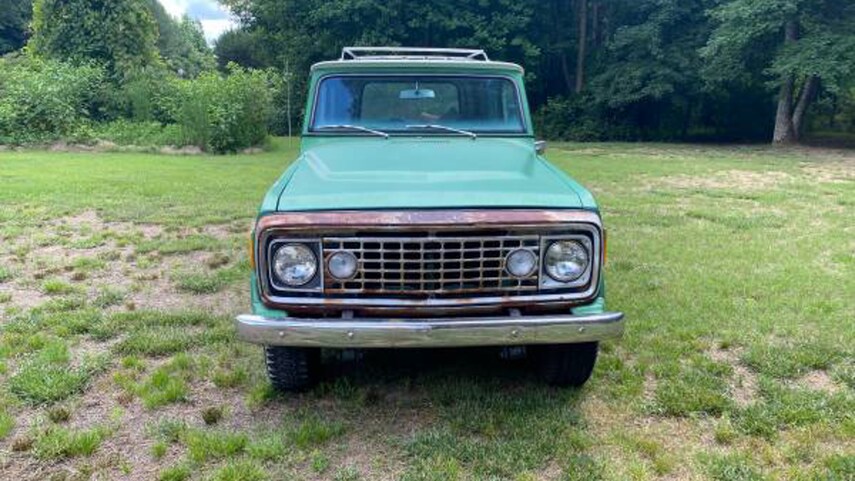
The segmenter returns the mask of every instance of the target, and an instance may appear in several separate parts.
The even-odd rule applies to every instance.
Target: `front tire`
[[[279,391],[290,392],[297,392],[304,391],[317,383],[321,364],[321,353],[319,348],[306,348],[275,346],[265,346],[265,354],[268,378],[275,389]]]
[[[591,343],[563,344],[533,346],[535,363],[542,379],[550,385],[558,387],[580,387],[586,383],[590,377],[594,368],[598,353],[598,342],[589,342]]]

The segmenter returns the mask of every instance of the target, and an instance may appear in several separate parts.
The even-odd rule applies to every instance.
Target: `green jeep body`
[[[594,198],[584,187],[548,162],[542,155],[542,144],[536,142],[524,88],[522,67],[488,60],[481,50],[346,49],[341,59],[312,66],[300,155],[269,190],[262,202],[252,240],[255,271],[251,283],[253,313],[236,319],[240,338],[265,346],[270,379],[279,389],[296,390],[309,386],[317,377],[321,348],[448,347],[484,345],[526,346],[549,383],[579,385],[587,380],[595,362],[598,340],[622,335],[622,313],[605,311],[605,286],[601,270],[605,259],[605,234]],[[319,108],[351,112],[338,106],[321,106],[320,84],[331,77],[342,83],[363,82],[358,99],[365,100],[369,83],[374,92],[413,80],[415,86],[389,99],[418,106],[420,94],[435,103],[444,100],[440,93],[418,86],[432,81],[449,92],[464,77],[454,96],[452,115],[462,117],[464,106],[483,98],[499,100],[498,117],[510,119],[519,107],[521,127],[513,132],[487,130],[476,132],[435,126],[439,121],[428,124],[409,125],[386,132],[367,124],[312,126]],[[575,240],[588,251],[587,283],[569,288],[547,275],[544,258],[552,242]],[[278,276],[280,266],[302,274],[313,255],[317,264],[313,278],[300,286],[285,285]],[[331,275],[330,255],[341,251],[345,263],[356,260],[355,277],[338,279]],[[534,257],[522,252],[519,270],[536,257],[534,270],[526,277],[510,275],[507,256],[519,249],[530,250]],[[295,244],[303,257],[276,257],[278,249]],[[490,97],[477,91],[480,80],[498,93]]]

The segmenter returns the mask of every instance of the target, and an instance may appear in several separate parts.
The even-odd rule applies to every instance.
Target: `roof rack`
[[[444,60],[477,61],[490,61],[484,50],[476,49],[436,48],[402,47],[346,47],[342,49],[341,60],[366,60],[389,59],[402,59],[423,60],[427,59]]]

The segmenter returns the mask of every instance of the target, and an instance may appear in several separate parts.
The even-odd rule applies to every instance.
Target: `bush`
[[[149,68],[128,75],[124,83],[117,85],[106,82],[104,68],[93,66],[74,66],[60,62],[26,58],[0,60],[0,143],[20,144],[46,142],[60,139],[77,143],[100,139],[123,145],[156,146],[168,145],[177,146],[195,145],[205,150],[221,153],[232,152],[263,143],[266,139],[273,106],[273,84],[276,77],[266,71],[248,70],[232,65],[227,76],[208,72],[193,80],[182,80],[161,69]],[[109,122],[97,123],[109,119],[119,119]]]
[[[203,149],[221,153],[226,152],[233,152],[263,143],[268,133],[268,124],[272,111],[273,88],[273,78],[268,71],[248,70],[232,65],[229,76],[224,77],[214,73],[205,73],[195,80],[182,82],[182,96],[177,116],[185,143],[198,146]]]
[[[111,142],[120,145],[133,145],[146,147],[171,145],[179,147],[185,145],[180,127],[176,124],[164,125],[158,122],[151,121],[147,122],[135,122],[122,119],[98,125],[91,136],[98,139]]]
[[[122,116],[137,122],[148,122],[155,121],[165,124],[175,123],[180,95],[179,80],[168,72],[158,68],[149,68],[129,75],[121,88],[119,110]]]
[[[89,121],[93,105],[104,82],[104,70],[95,66],[74,66],[61,62],[32,59],[12,60],[0,60],[0,143],[21,143],[42,142],[76,136],[78,130],[85,128]]]
[[[614,125],[608,122],[609,113],[590,96],[585,94],[572,97],[557,97],[549,99],[533,116],[539,137],[554,140],[591,141],[616,140],[631,140],[635,136],[631,128],[624,125]]]

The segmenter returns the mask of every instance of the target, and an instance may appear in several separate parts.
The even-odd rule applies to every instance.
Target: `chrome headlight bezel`
[[[540,251],[541,255],[540,264],[540,289],[560,289],[575,288],[585,286],[591,283],[594,270],[599,268],[600,261],[599,257],[600,253],[598,237],[594,236],[593,238],[582,234],[570,234],[566,235],[546,236],[541,237],[541,246]],[[554,243],[562,241],[575,241],[582,245],[587,252],[588,258],[588,262],[584,271],[579,277],[565,282],[551,277],[547,270],[546,259],[548,250]]]
[[[321,292],[323,284],[323,267],[320,263],[321,256],[320,239],[282,238],[273,238],[268,242],[266,250],[266,279],[272,289],[281,292]],[[290,244],[299,245],[308,249],[314,258],[315,268],[313,275],[307,282],[299,285],[289,285],[279,278],[274,271],[274,258],[279,249]]]

